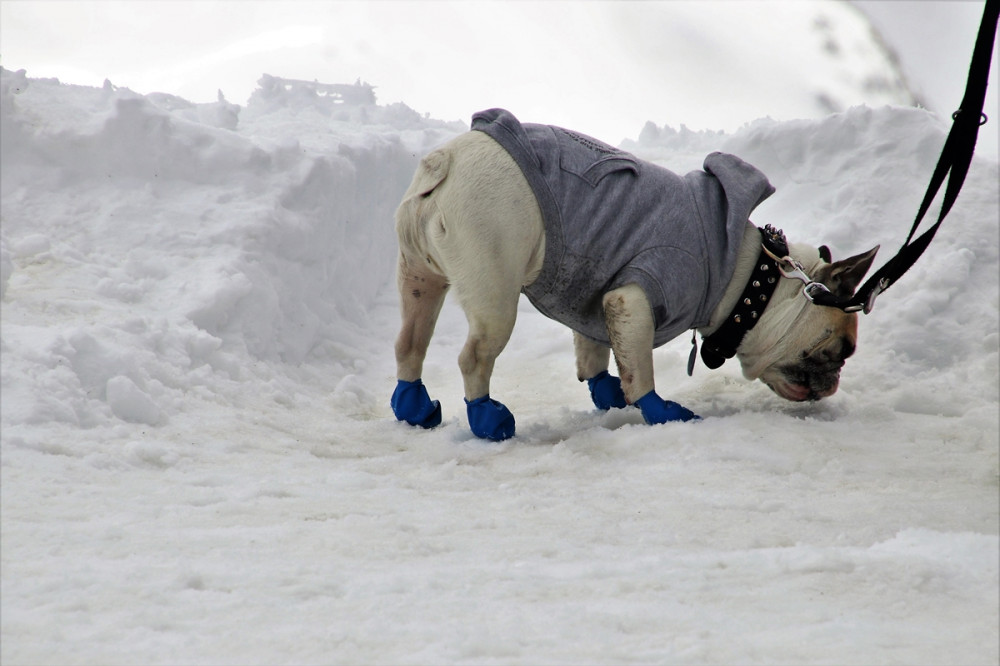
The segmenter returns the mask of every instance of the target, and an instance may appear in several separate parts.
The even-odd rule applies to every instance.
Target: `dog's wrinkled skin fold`
[[[533,283],[541,271],[545,252],[544,222],[533,193],[516,163],[500,145],[484,133],[472,130],[423,158],[396,215],[400,248],[397,275],[401,301],[402,326],[395,346],[398,380],[411,383],[422,377],[424,358],[447,290],[452,287],[469,323],[468,337],[458,359],[464,382],[465,400],[470,403],[488,395],[494,363],[508,342],[513,328],[521,289]],[[746,336],[736,353],[746,378],[761,380],[788,400],[811,400],[829,396],[837,390],[841,367],[857,346],[857,315],[810,304],[802,294],[802,282],[783,278],[756,327]],[[655,389],[652,355],[654,321],[644,291],[631,283],[606,293],[603,299],[605,318],[626,401],[631,404]],[[851,295],[874,259],[875,250],[838,263],[828,263],[814,247],[792,244],[789,251],[815,279],[824,283],[837,295]],[[733,307],[751,273],[761,243],[755,227],[749,222],[734,275],[704,334],[714,330]],[[577,378],[583,382],[609,369],[609,349],[574,332]]]

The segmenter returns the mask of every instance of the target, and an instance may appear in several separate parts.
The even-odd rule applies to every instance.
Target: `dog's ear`
[[[819,268],[817,279],[825,285],[838,298],[848,298],[852,296],[872,264],[880,246],[877,246],[867,252],[842,260],[824,265]],[[827,257],[830,252],[827,248]],[[821,248],[821,258],[823,253]]]
[[[832,256],[829,247],[825,245],[821,245],[818,249],[819,255],[822,260],[826,263],[832,263]]]

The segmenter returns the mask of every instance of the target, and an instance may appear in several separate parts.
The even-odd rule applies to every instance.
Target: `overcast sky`
[[[671,10],[696,7],[670,23],[669,33],[651,20],[654,3],[567,2],[501,3],[394,2],[114,1],[3,0],[0,4],[0,64],[9,69],[26,69],[30,77],[58,77],[62,82],[99,85],[106,79],[141,93],[169,92],[196,102],[214,101],[219,88],[231,102],[245,104],[261,73],[328,82],[352,82],[359,77],[377,86],[379,103],[403,102],[438,119],[467,121],[472,112],[493,105],[505,106],[534,121],[568,124],[613,143],[637,135],[645,121],[730,131],[760,116],[795,117],[801,108],[782,108],[781,94],[763,90],[753,105],[722,90],[702,90],[707,101],[686,99],[703,81],[683,81],[683,72],[672,71],[677,90],[661,84],[664,63],[692,57],[724,57],[719,68],[739,68],[738,59],[699,48],[698,35],[706,36],[702,15],[724,17],[753,6],[774,8],[777,4],[707,0],[667,3]],[[868,13],[900,56],[909,79],[935,112],[950,113],[960,100],[982,6],[981,1],[882,1],[853,3]],[[566,90],[556,90],[539,71],[571,71]],[[997,153],[996,119],[986,129],[984,152]],[[995,82],[990,92],[991,118],[997,117]],[[620,54],[628,55],[631,66],[623,71]],[[778,78],[754,71],[760,82]],[[786,31],[781,42],[797,37]]]

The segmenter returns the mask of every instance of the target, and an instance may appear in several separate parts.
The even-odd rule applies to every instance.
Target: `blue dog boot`
[[[442,419],[442,414],[439,401],[430,399],[428,393],[421,380],[418,379],[410,383],[399,379],[390,403],[397,420],[405,421],[411,425],[432,428],[440,424]]]
[[[478,437],[497,441],[501,441],[513,437],[515,433],[515,421],[513,415],[506,406],[499,402],[491,399],[488,394],[471,402],[466,399],[468,419],[472,432]]]
[[[627,404],[621,385],[620,379],[611,375],[607,371],[603,371],[597,375],[587,380],[593,402],[597,408],[606,411],[612,408],[625,408]]]
[[[651,391],[635,402],[640,409],[647,424],[661,424],[666,422],[700,420],[700,418],[691,411],[672,401],[666,401],[659,397],[655,391]]]

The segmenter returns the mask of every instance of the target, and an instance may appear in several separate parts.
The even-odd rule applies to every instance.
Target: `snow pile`
[[[247,133],[230,132],[238,109],[221,99],[217,104],[192,105],[164,95],[144,97],[108,84],[102,89],[59,86],[55,81],[27,81],[23,73],[3,72],[3,158],[4,276],[7,321],[31,306],[88,316],[58,321],[27,316],[28,327],[5,330],[5,345],[26,341],[39,355],[32,376],[53,385],[45,392],[21,381],[5,387],[5,423],[42,423],[54,420],[91,427],[114,417],[154,424],[165,418],[151,403],[175,405],[184,393],[220,374],[239,380],[253,364],[246,357],[297,363],[309,357],[345,362],[358,354],[339,349],[352,340],[351,327],[365,326],[367,310],[395,262],[392,213],[420,154],[450,132],[440,123],[403,133],[388,125],[369,126],[354,117],[343,120],[311,105],[281,103],[298,90],[276,92],[263,101],[251,100]],[[370,105],[377,122],[401,118],[412,127],[413,117]],[[73,287],[68,294],[51,293],[49,281]],[[50,195],[61,191],[58,204]]]
[[[85,88],[2,70],[0,285],[2,289],[2,661],[6,663],[217,663],[930,662],[995,663],[998,657],[998,234],[997,163],[976,159],[961,197],[929,252],[861,324],[860,343],[836,396],[816,404],[791,404],[740,378],[735,365],[683,375],[690,341],[678,339],[655,352],[659,392],[706,416],[702,423],[646,428],[636,409],[597,414],[574,375],[570,334],[523,305],[511,344],[498,363],[493,390],[518,416],[518,438],[499,446],[473,440],[465,423],[456,357],[466,334],[462,313],[447,303],[428,360],[424,380],[444,407],[444,426],[426,433],[394,422],[387,403],[395,379],[391,345],[396,332],[393,212],[421,154],[464,129],[398,105],[378,106],[359,84],[344,87],[265,77],[245,109],[223,99],[206,105],[114,87]],[[752,122],[733,134],[648,126],[623,147],[679,171],[696,168],[711,149],[732,151],[760,167],[779,189],[754,217],[784,228],[791,239],[830,244],[836,258],[882,243],[884,262],[906,234],[947,130],[940,118],[914,108],[859,108],[818,120]]]

